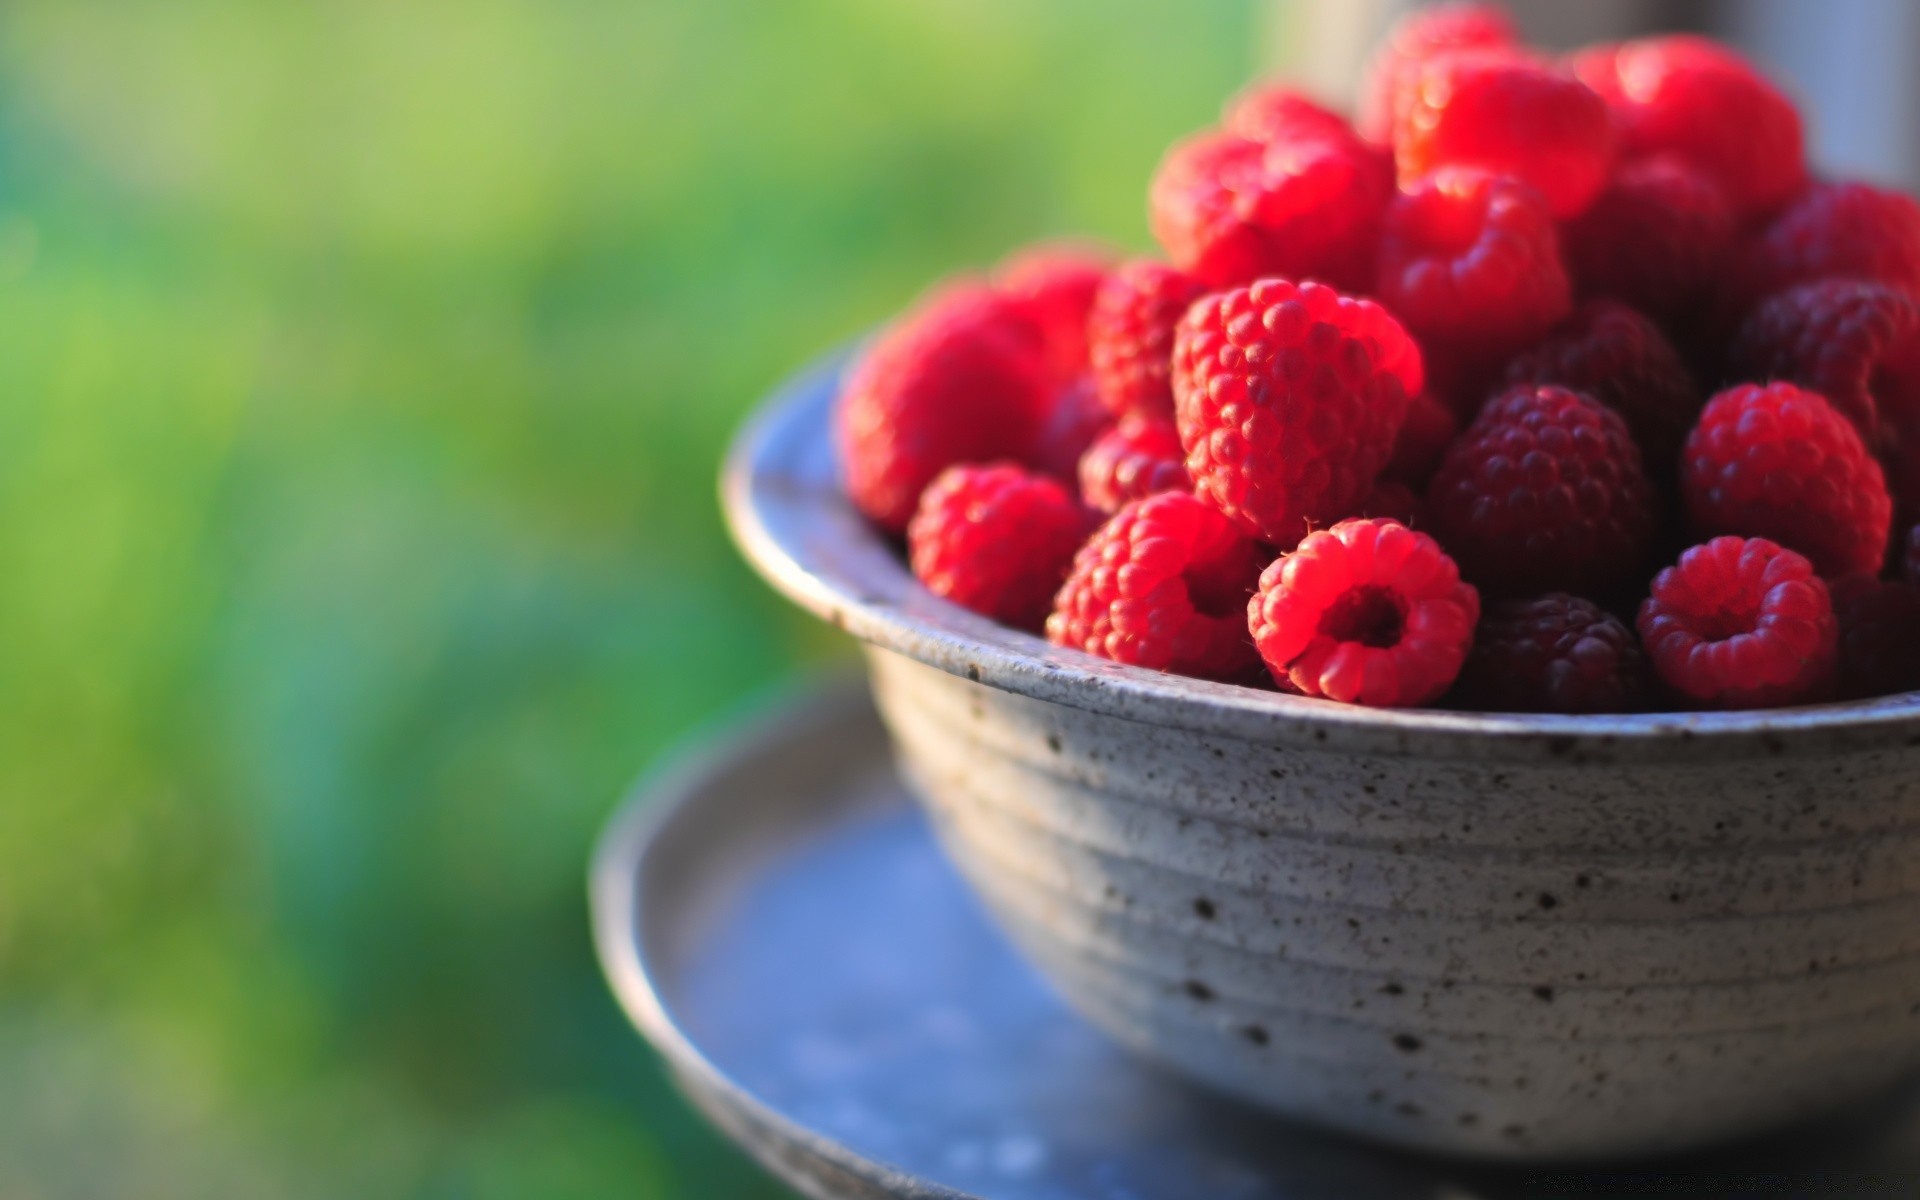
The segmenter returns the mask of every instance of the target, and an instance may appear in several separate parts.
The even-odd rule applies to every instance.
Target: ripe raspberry
[[[1191,308],[1176,332],[1173,367],[1177,425],[1197,495],[1251,534],[1282,547],[1293,545],[1311,526],[1336,520],[1366,495],[1387,460],[1411,395],[1420,389],[1419,351],[1391,315],[1372,301],[1348,298],[1323,285],[1262,279],[1251,286],[1206,296]]]
[[[1505,375],[1509,384],[1552,384],[1588,394],[1621,414],[1650,464],[1671,465],[1703,400],[1678,352],[1652,322],[1623,304],[1600,299],[1581,304],[1568,319],[1541,341],[1509,362]]]
[[[1584,212],[1606,182],[1614,148],[1614,130],[1607,102],[1572,74],[1510,49],[1492,49],[1439,55],[1420,66],[1396,116],[1394,146],[1399,182],[1404,188],[1441,166],[1469,167],[1519,178],[1539,190],[1555,218],[1565,220]]]
[[[1655,499],[1637,450],[1620,415],[1588,396],[1559,387],[1522,385],[1492,399],[1449,451],[1431,485],[1427,499],[1432,529],[1475,583],[1494,594],[1513,595],[1562,588],[1603,596],[1637,579],[1653,536]]]
[[[1152,230],[1174,264],[1215,287],[1235,286],[1266,275],[1319,280],[1350,288],[1362,286],[1370,274],[1371,253],[1392,181],[1377,154],[1356,139],[1306,133],[1266,141],[1210,130],[1175,146],[1161,163],[1151,185],[1149,202]]]
[[[1453,51],[1505,48],[1519,49],[1519,35],[1507,14],[1495,5],[1478,3],[1448,3],[1413,12],[1399,19],[1373,58],[1363,80],[1357,126],[1362,136],[1382,144],[1391,141],[1400,97],[1414,86],[1420,69],[1432,59]]]
[[[1620,124],[1623,154],[1631,158],[1671,151],[1717,181],[1736,215],[1763,214],[1790,199],[1806,180],[1801,119],[1792,102],[1746,60],[1726,46],[1696,36],[1672,35],[1589,49],[1570,61],[1575,73],[1608,100]]]
[[[1920,411],[1920,304],[1903,292],[1873,283],[1838,280],[1799,285],[1779,293],[1760,305],[1741,326],[1728,353],[1729,365],[1736,378],[1786,380],[1818,392],[1853,422],[1870,443],[1886,443],[1883,418],[1902,411]]]
[[[1432,538],[1387,519],[1354,519],[1307,536],[1294,551],[1271,564],[1261,576],[1258,593],[1248,606],[1248,625],[1260,654],[1273,675],[1306,695],[1375,706],[1412,706],[1427,703],[1445,691],[1459,672],[1471,644],[1480,604],[1475,588],[1461,581],[1454,563]]]
[[[1892,508],[1881,467],[1868,452],[1855,428],[1819,395],[1785,382],[1769,386],[1741,385],[1720,393],[1708,403],[1684,447],[1680,484],[1693,527],[1702,534],[1764,537],[1806,556],[1824,577],[1859,572],[1876,575],[1886,556]]]
[[[1563,252],[1578,295],[1617,299],[1670,325],[1689,319],[1714,291],[1735,238],[1735,219],[1718,184],[1678,157],[1664,154],[1622,163],[1588,210],[1562,229]]]
[[[1557,592],[1495,604],[1483,617],[1453,697],[1459,706],[1494,712],[1611,713],[1634,711],[1644,705],[1648,687],[1647,664],[1633,632],[1620,620],[1587,599]]]
[[[1459,423],[1452,410],[1429,392],[1420,392],[1409,403],[1405,418],[1394,443],[1392,454],[1383,472],[1386,477],[1423,491],[1459,431]]]
[[[1079,459],[1112,423],[1112,416],[1096,396],[1091,377],[1082,375],[1055,390],[1044,411],[1030,451],[1022,460],[1035,469],[1070,484],[1077,480]]]
[[[1920,627],[1920,588],[1903,581],[1881,581],[1862,574],[1831,580],[1828,585],[1838,630],[1837,669],[1837,696],[1841,699],[1863,699],[1920,689],[1920,638],[1913,636]]]
[[[1053,596],[1091,525],[1086,511],[1059,482],[1005,463],[982,466],[954,466],[942,472],[925,490],[907,531],[909,561],[914,574],[935,594],[1007,625],[1038,632],[1046,619]]]
[[[1057,377],[1066,381],[1084,373],[1088,369],[1087,314],[1111,260],[1102,249],[1090,245],[1063,242],[1039,244],[1018,252],[1004,260],[994,273],[994,282],[1018,311],[1038,327],[1049,361]]]
[[[1051,390],[1049,374],[1032,326],[999,295],[980,285],[956,284],[936,292],[880,335],[845,379],[836,411],[836,439],[850,498],[865,515],[892,532],[904,530],[924,486],[945,467],[959,463],[1021,457],[1029,448]]]
[[[1301,135],[1353,139],[1354,132],[1344,117],[1287,85],[1265,84],[1249,89],[1232,99],[1226,107],[1222,127],[1228,133],[1259,141],[1272,141]]]
[[[1091,368],[1099,397],[1114,415],[1135,412],[1171,418],[1173,404],[1169,375],[1175,327],[1189,306],[1208,290],[1200,281],[1175,268],[1150,260],[1138,260],[1124,265],[1112,272],[1097,292],[1087,322]]]
[[[1079,462],[1078,477],[1082,497],[1089,506],[1111,514],[1130,501],[1165,491],[1191,490],[1178,433],[1170,420],[1130,413],[1096,440]]]
[[[1080,649],[1119,662],[1205,678],[1237,680],[1251,676],[1259,667],[1243,615],[1260,567],[1255,545],[1216,512],[1185,493],[1169,491],[1123,506],[1078,552],[1046,623],[1047,638],[1056,644]]]
[[[1381,302],[1404,322],[1430,356],[1473,359],[1499,358],[1541,335],[1571,311],[1570,288],[1559,255],[1554,221],[1538,191],[1517,180],[1466,169],[1442,168],[1401,193],[1388,208],[1380,256],[1377,294]]]
[[[1690,702],[1718,708],[1757,708],[1819,700],[1831,689],[1836,653],[1836,625],[1827,588],[1804,557],[1761,538],[1719,537],[1683,552],[1676,565],[1660,571],[1638,613],[1637,629],[1657,677]]]
[[[1718,306],[1734,322],[1767,296],[1796,284],[1841,277],[1883,284],[1920,296],[1920,204],[1907,195],[1858,182],[1817,183],[1805,191],[1751,239],[1731,260]]]

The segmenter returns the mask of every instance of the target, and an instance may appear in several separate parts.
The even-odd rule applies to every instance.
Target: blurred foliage
[[[1054,0],[383,0],[126,3],[18,0],[0,11],[0,1053],[0,1200],[82,1197],[754,1197],[776,1191],[684,1109],[608,997],[588,947],[582,872],[597,828],[631,776],[672,741],[803,662],[846,650],[765,592],[727,547],[711,499],[713,469],[731,426],[780,373],[901,305],[930,279],[1043,233],[1082,230],[1141,245],[1143,181],[1167,140],[1206,121],[1250,69],[1254,5]]]

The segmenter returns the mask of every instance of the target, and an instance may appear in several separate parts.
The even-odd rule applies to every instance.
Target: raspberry
[[[1079,459],[1112,423],[1112,416],[1096,396],[1091,377],[1082,375],[1055,390],[1042,415],[1031,450],[1022,460],[1035,469],[1071,484],[1077,479]]]
[[[1492,592],[1511,595],[1561,588],[1602,596],[1637,578],[1654,533],[1654,494],[1622,417],[1591,397],[1559,387],[1522,385],[1492,399],[1448,453],[1430,487],[1427,499],[1432,528],[1472,581]]]
[[[1057,377],[1070,380],[1088,369],[1087,312],[1110,264],[1108,256],[1098,247],[1066,242],[1038,244],[1006,258],[995,271],[994,282],[1015,308],[1039,329],[1048,359]]]
[[[1538,192],[1518,180],[1465,169],[1442,168],[1401,193],[1388,208],[1380,257],[1377,296],[1405,323],[1429,354],[1471,359],[1501,357],[1546,332],[1571,310],[1570,289],[1559,255],[1553,218]]]
[[[1801,119],[1792,102],[1746,60],[1726,46],[1698,36],[1673,35],[1593,48],[1576,55],[1571,64],[1576,74],[1608,100],[1620,125],[1623,153],[1631,158],[1671,151],[1718,182],[1736,215],[1765,213],[1790,199],[1806,179]]]
[[[1377,154],[1355,138],[1309,133],[1262,141],[1218,131],[1200,134],[1175,146],[1161,163],[1151,185],[1149,202],[1152,230],[1174,264],[1216,287],[1235,286],[1268,275],[1316,279],[1352,289],[1363,285],[1370,273],[1370,256],[1392,181]]]
[[[1727,359],[1737,378],[1789,380],[1822,395],[1872,442],[1884,440],[1882,407],[1898,411],[1920,411],[1920,304],[1906,294],[1879,284],[1839,280],[1795,286],[1773,296],[1750,314],[1735,337]]]
[[[1018,628],[1039,631],[1049,612],[1051,601],[1090,525],[1086,511],[1059,482],[1002,462],[985,466],[954,466],[942,472],[925,490],[907,531],[909,559],[914,574],[936,594],[973,611]]]
[[[1184,272],[1152,260],[1138,260],[1122,266],[1109,275],[1096,294],[1087,322],[1091,368],[1100,399],[1115,415],[1132,412],[1170,417],[1173,410],[1169,373],[1175,326],[1191,304],[1207,291],[1204,284]]]
[[[1736,235],[1734,218],[1719,185],[1681,159],[1665,154],[1623,163],[1587,211],[1564,228],[1561,245],[1578,294],[1618,299],[1670,325],[1687,319],[1714,291]]]
[[[1248,606],[1248,624],[1259,653],[1273,675],[1306,695],[1375,706],[1411,706],[1427,703],[1442,694],[1457,676],[1471,644],[1480,604],[1475,588],[1461,581],[1455,565],[1432,538],[1387,519],[1355,519],[1307,536],[1294,551],[1271,564],[1260,577],[1259,591]]]
[[[1348,298],[1321,284],[1265,280],[1203,298],[1191,308],[1176,332],[1172,374],[1178,427],[1197,495],[1256,537],[1286,548],[1311,527],[1343,517],[1370,489],[1389,456],[1411,394],[1420,390],[1419,351],[1391,315],[1372,301]]]
[[[1412,87],[1420,70],[1429,60],[1453,51],[1519,47],[1519,36],[1509,17],[1496,5],[1477,3],[1449,3],[1417,11],[1399,19],[1372,60],[1363,81],[1357,125],[1362,136],[1379,143],[1390,142],[1401,95]]]
[[[1570,317],[1544,339],[1509,362],[1505,373],[1509,384],[1554,384],[1590,395],[1621,414],[1650,464],[1672,464],[1703,400],[1679,354],[1651,321],[1622,304],[1600,299],[1581,304]]]
[[[1496,604],[1483,617],[1453,697],[1460,705],[1488,712],[1610,713],[1632,711],[1644,705],[1648,686],[1647,664],[1632,630],[1590,600],[1558,592],[1527,599],[1513,599]]]
[[[1855,428],[1819,395],[1785,382],[1767,386],[1741,385],[1720,393],[1708,403],[1684,446],[1681,487],[1692,524],[1699,533],[1764,537],[1806,556],[1824,577],[1859,572],[1876,575],[1886,556],[1892,508],[1881,467],[1868,452]]]
[[[1762,538],[1719,537],[1685,551],[1675,565],[1660,571],[1638,613],[1637,629],[1657,677],[1692,703],[1722,708],[1757,708],[1818,700],[1830,690],[1836,655],[1836,625],[1827,588],[1804,557]]]
[[[1754,236],[1732,260],[1732,270],[1724,281],[1719,308],[1735,321],[1768,295],[1796,284],[1841,277],[1884,284],[1911,294],[1920,294],[1920,204],[1907,195],[1856,182],[1815,183]]]
[[[1913,635],[1920,626],[1920,589],[1905,581],[1881,581],[1862,574],[1831,580],[1828,585],[1838,630],[1837,667],[1837,696],[1841,699],[1863,699],[1920,689],[1920,639]]]
[[[1423,491],[1459,430],[1459,423],[1451,409],[1428,392],[1420,392],[1409,403],[1405,418],[1394,443],[1392,454],[1383,472],[1387,478],[1405,483]]]
[[[1246,605],[1259,573],[1256,546],[1220,515],[1188,494],[1170,491],[1128,504],[1103,525],[1078,552],[1045,626],[1049,640],[1119,662],[1205,678],[1240,680],[1257,672],[1258,662],[1245,622]]]
[[[1178,433],[1171,420],[1130,413],[1097,439],[1079,462],[1078,477],[1082,497],[1088,505],[1103,512],[1115,512],[1127,502],[1165,491],[1187,491],[1190,487]]]
[[[1606,100],[1571,74],[1509,49],[1449,53],[1431,59],[1419,68],[1396,113],[1394,145],[1399,181],[1403,188],[1441,166],[1471,167],[1518,178],[1538,189],[1556,219],[1570,219],[1585,210],[1605,184],[1614,148],[1614,129]]]
[[[836,411],[836,439],[850,498],[865,515],[892,532],[904,530],[924,486],[945,467],[959,463],[1019,457],[1029,449],[1050,391],[1049,374],[1032,326],[1001,297],[983,286],[957,283],[935,293],[881,334],[845,379]]]
[[[1352,139],[1355,135],[1345,118],[1286,85],[1265,84],[1249,89],[1234,98],[1226,108],[1222,127],[1228,133],[1259,141],[1268,141],[1305,135]]]

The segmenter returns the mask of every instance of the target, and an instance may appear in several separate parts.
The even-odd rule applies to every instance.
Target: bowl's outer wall
[[[869,643],[875,693],[902,760],[954,857],[1013,937],[1075,1006],[1126,1042],[1184,1071],[1285,1112],[1407,1144],[1513,1157],[1609,1156],[1680,1147],[1810,1114],[1889,1083],[1920,1065],[1920,715],[1915,697],[1772,713],[1553,718],[1379,712],[1273,695],[1116,666],[1009,631],[929,596],[841,497],[826,435],[836,363],[805,375],[742,436],[724,483],[729,517],[747,555],[783,591]]]

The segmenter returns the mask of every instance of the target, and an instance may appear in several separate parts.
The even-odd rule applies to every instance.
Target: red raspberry
[[[1624,623],[1589,600],[1558,592],[1527,599],[1513,599],[1496,604],[1484,615],[1452,699],[1461,706],[1496,712],[1610,713],[1633,711],[1644,705],[1648,687],[1647,665],[1634,634]]]
[[[1444,53],[1422,65],[1396,116],[1394,145],[1399,181],[1403,188],[1441,166],[1469,167],[1520,178],[1540,191],[1556,219],[1570,219],[1585,210],[1606,183],[1614,147],[1612,118],[1605,99],[1569,73],[1512,50]]]
[[[1170,420],[1130,413],[1096,440],[1079,462],[1078,476],[1082,497],[1091,507],[1111,514],[1130,501],[1165,491],[1188,491],[1191,487],[1177,430]]]
[[[1672,464],[1703,400],[1679,354],[1651,321],[1624,305],[1603,299],[1581,304],[1569,318],[1544,339],[1509,362],[1505,373],[1509,384],[1553,384],[1588,394],[1621,414],[1650,464]]]
[[[1035,469],[1071,484],[1077,479],[1079,459],[1112,423],[1112,415],[1097,398],[1091,377],[1082,375],[1056,390],[1042,415],[1032,448],[1023,460]]]
[[[1442,168],[1401,193],[1388,209],[1380,257],[1377,296],[1407,326],[1430,356],[1476,359],[1501,357],[1546,332],[1571,311],[1570,288],[1560,259],[1554,222],[1539,192],[1518,180],[1465,169]]]
[[[1099,397],[1113,414],[1137,413],[1171,417],[1173,405],[1169,374],[1175,327],[1188,308],[1208,289],[1200,281],[1182,271],[1150,259],[1127,263],[1110,274],[1097,292],[1087,322],[1091,368]]]
[[[1216,287],[1235,286],[1268,275],[1315,279],[1350,288],[1362,286],[1370,273],[1370,256],[1392,182],[1377,154],[1355,139],[1308,133],[1264,141],[1212,130],[1177,144],[1161,163],[1151,185],[1149,201],[1152,230],[1174,264]]]
[[[1352,139],[1355,133],[1344,117],[1285,84],[1263,84],[1247,90],[1230,101],[1226,108],[1222,127],[1228,133],[1259,141],[1271,141],[1304,135]]]
[[[1248,606],[1248,624],[1259,652],[1272,674],[1307,695],[1374,706],[1416,706],[1434,700],[1454,681],[1468,652],[1479,613],[1479,598],[1473,586],[1462,582],[1455,564],[1432,538],[1387,519],[1355,519],[1307,536],[1293,552],[1272,563],[1260,577],[1259,591]]]
[[[1177,424],[1197,494],[1252,535],[1285,548],[1299,540],[1310,526],[1338,519],[1367,494],[1390,454],[1411,393],[1420,390],[1419,350],[1379,304],[1342,295],[1322,284],[1263,279],[1251,286],[1206,296],[1187,313],[1176,333],[1173,368]]]
[[[1459,431],[1459,423],[1452,410],[1429,392],[1420,392],[1409,403],[1405,418],[1394,443],[1392,454],[1383,472],[1387,478],[1405,483],[1423,491]]]
[[[1381,144],[1391,141],[1400,97],[1414,86],[1419,71],[1429,60],[1452,51],[1519,47],[1519,35],[1507,14],[1495,5],[1479,3],[1448,3],[1410,13],[1397,22],[1370,63],[1361,90],[1360,109],[1357,124],[1361,135]]]
[[[1790,199],[1806,180],[1801,119],[1792,102],[1746,60],[1727,47],[1699,36],[1672,35],[1589,49],[1572,58],[1573,71],[1611,103],[1621,127],[1622,151],[1631,158],[1670,151],[1715,179],[1737,215],[1765,213]]]
[[[1578,294],[1618,299],[1670,325],[1690,318],[1715,289],[1735,237],[1736,223],[1719,185],[1680,158],[1665,154],[1623,163],[1588,210],[1564,228],[1561,245]]]
[[[1920,689],[1920,625],[1920,589],[1905,581],[1880,581],[1869,576],[1857,575],[1831,580],[1828,585],[1838,630],[1837,695],[1839,699],[1864,699]]]
[[[1693,703],[1717,708],[1758,708],[1818,700],[1830,690],[1836,655],[1836,626],[1828,591],[1805,558],[1762,538],[1719,537],[1683,552],[1676,565],[1660,571],[1638,613],[1637,628],[1656,675],[1670,688]]]
[[[1842,280],[1804,284],[1780,292],[1761,304],[1743,323],[1727,354],[1735,378],[1788,380],[1821,394],[1855,425],[1871,443],[1886,441],[1883,419],[1902,411],[1920,411],[1920,304],[1905,293],[1879,284]]]
[[[1049,640],[1123,663],[1207,678],[1237,680],[1249,677],[1259,667],[1243,615],[1260,567],[1255,544],[1217,513],[1186,493],[1168,492],[1123,506],[1079,551],[1045,626]]]
[[[836,415],[836,439],[850,497],[862,512],[889,531],[903,531],[925,485],[947,465],[1023,456],[1030,447],[1051,390],[1049,374],[1032,326],[999,295],[979,285],[959,284],[938,291],[880,335],[844,380]]]
[[[1427,499],[1432,528],[1471,580],[1493,593],[1512,595],[1564,588],[1602,596],[1637,578],[1654,533],[1654,495],[1627,427],[1619,415],[1591,397],[1559,387],[1522,385],[1492,399],[1448,453],[1430,487]]]
[[[1003,463],[984,466],[954,466],[942,472],[925,490],[907,531],[909,559],[914,574],[935,594],[1005,624],[1038,632],[1046,619],[1053,596],[1091,525],[1086,511],[1058,481]]]
[[[1820,396],[1789,383],[1739,385],[1711,399],[1685,444],[1680,485],[1693,526],[1699,533],[1765,537],[1809,558],[1824,577],[1859,572],[1876,575],[1886,556],[1892,509],[1880,464],[1871,457],[1855,428]]]
[[[1044,243],[1022,250],[1004,260],[995,272],[994,282],[1016,309],[1039,328],[1049,362],[1058,378],[1071,380],[1088,369],[1087,313],[1110,265],[1110,257],[1099,247],[1076,243]]]
[[[1907,195],[1858,182],[1815,183],[1754,236],[1731,261],[1718,308],[1735,321],[1768,295],[1797,284],[1841,277],[1884,284],[1920,296],[1920,204]]]

